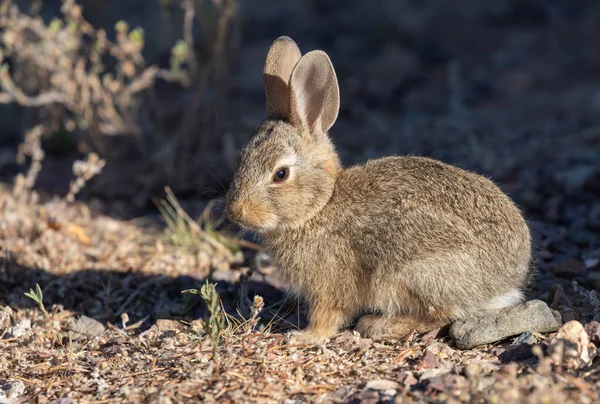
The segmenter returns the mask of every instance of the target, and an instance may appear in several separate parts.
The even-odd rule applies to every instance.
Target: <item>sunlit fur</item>
[[[250,142],[241,152],[227,202],[230,219],[259,233],[293,292],[309,303],[309,324],[302,337],[306,342],[316,342],[329,337],[361,315],[357,328],[362,334],[374,337],[401,337],[415,330],[426,331],[471,314],[519,303],[530,274],[531,244],[530,231],[518,208],[493,182],[481,176],[428,158],[416,157],[390,157],[369,161],[362,165],[342,169],[336,151],[326,133],[309,133],[303,123],[293,125],[284,120],[267,120]],[[274,184],[272,178],[282,161],[294,162],[289,180]],[[338,100],[331,96],[323,108],[325,118],[337,115]],[[304,67],[331,69],[321,55],[314,56]],[[288,53],[296,54],[295,44],[288,38],[278,44],[291,49]],[[308,94],[314,97],[322,94],[307,86]],[[303,101],[302,109],[320,104]],[[294,116],[296,106],[292,103],[290,116]],[[302,88],[291,88],[302,95]]]
[[[408,316],[411,320],[408,327],[376,331],[397,336],[425,324],[425,329],[447,324],[457,318],[495,306],[509,297],[519,296],[528,279],[530,256],[530,236],[528,228],[517,208],[492,182],[480,176],[430,159],[417,157],[391,157],[372,161],[342,171],[328,169],[330,163],[338,160],[329,141],[324,137],[318,141],[305,139],[290,125],[280,122],[267,122],[243,151],[229,195],[229,207],[246,204],[270,213],[263,222],[246,224],[260,233],[294,292],[308,301],[312,308],[311,341],[326,338],[361,313],[374,312],[387,316]],[[293,180],[277,187],[270,187],[270,179],[278,161],[294,154],[298,161]],[[364,331],[375,334],[377,324]],[[372,319],[362,322],[363,329],[372,323]],[[518,304],[518,298],[508,303]]]

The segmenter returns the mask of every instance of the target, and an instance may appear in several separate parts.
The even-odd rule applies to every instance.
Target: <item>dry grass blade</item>
[[[169,236],[173,244],[193,253],[207,244],[218,253],[230,260],[234,261],[234,256],[232,252],[238,250],[235,246],[224,237],[217,232],[213,230],[215,226],[210,221],[207,211],[202,215],[204,228],[190,217],[180,205],[172,190],[168,187],[165,187],[166,199],[159,201],[157,206],[166,222],[169,230]]]

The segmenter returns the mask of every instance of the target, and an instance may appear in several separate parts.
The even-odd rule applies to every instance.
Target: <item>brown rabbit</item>
[[[473,313],[510,306],[521,302],[530,271],[531,241],[528,226],[512,200],[487,178],[431,159],[419,157],[389,157],[369,161],[365,164],[344,169],[327,133],[338,117],[339,91],[335,72],[328,56],[323,51],[313,51],[302,56],[295,42],[287,37],[281,37],[272,44],[267,56],[264,70],[267,110],[267,119],[246,147],[241,151],[227,201],[227,211],[231,220],[257,232],[263,239],[294,293],[308,302],[310,324],[301,335],[306,342],[317,342],[332,336],[342,327],[361,315],[356,328],[361,334],[375,338],[405,336],[413,331],[424,332]]]

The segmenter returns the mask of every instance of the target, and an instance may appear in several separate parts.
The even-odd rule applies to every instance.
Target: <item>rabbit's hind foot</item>
[[[358,323],[354,330],[359,332],[361,336],[376,339],[388,339],[386,338],[400,339],[408,336],[413,332],[423,333],[447,325],[440,321],[430,321],[419,319],[415,317],[400,315],[396,316],[374,315],[365,315],[359,319]]]

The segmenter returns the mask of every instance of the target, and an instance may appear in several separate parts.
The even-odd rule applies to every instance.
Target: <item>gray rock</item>
[[[456,342],[457,347],[461,349],[468,349],[478,346],[491,343],[529,331],[542,333],[553,332],[559,329],[562,324],[561,315],[556,311],[549,308],[546,303],[540,300],[531,300],[515,306],[493,311],[481,315],[459,320],[452,324],[450,331],[450,335]]]
[[[93,338],[99,336],[106,330],[103,324],[96,320],[83,315],[76,320],[70,318],[70,330],[75,334],[75,338]]]
[[[537,340],[532,331],[526,331],[516,338],[512,343],[512,345],[520,345],[525,344],[529,345],[537,343]]]

